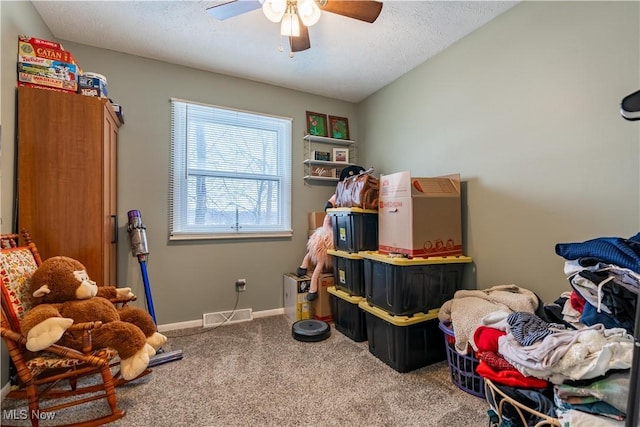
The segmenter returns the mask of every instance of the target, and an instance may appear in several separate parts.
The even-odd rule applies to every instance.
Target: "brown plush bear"
[[[21,322],[22,333],[27,337],[26,347],[32,351],[39,351],[55,343],[77,349],[82,351],[82,336],[80,332],[65,332],[74,323],[100,321],[104,324],[92,332],[93,348],[111,347],[117,351],[121,360],[121,372],[124,379],[134,379],[148,367],[149,359],[166,340],[165,336],[158,333],[155,323],[146,311],[133,307],[125,307],[118,309],[107,299],[130,294],[130,288],[117,288],[110,286],[97,286],[89,277],[83,264],[69,257],[57,256],[45,260],[32,276],[29,290],[34,306],[26,313]]]

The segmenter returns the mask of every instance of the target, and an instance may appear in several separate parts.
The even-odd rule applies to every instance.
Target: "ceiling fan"
[[[299,52],[310,48],[310,42],[308,28],[319,20],[321,11],[329,12],[370,23],[376,20],[382,9],[382,2],[370,0],[231,0],[231,1],[208,8],[207,12],[219,21],[261,8],[268,19],[274,22],[281,22],[281,35],[289,37],[291,52]]]

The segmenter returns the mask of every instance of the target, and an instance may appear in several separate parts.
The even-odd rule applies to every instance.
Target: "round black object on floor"
[[[331,329],[329,324],[321,320],[311,319],[296,321],[292,326],[292,334],[293,338],[299,341],[310,342],[314,342],[321,341],[328,338],[331,334]]]

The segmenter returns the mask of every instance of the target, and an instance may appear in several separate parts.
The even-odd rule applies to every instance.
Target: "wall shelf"
[[[354,140],[337,139],[335,138],[327,137],[311,135],[305,135],[304,140],[310,142],[322,143],[326,144],[335,145],[346,145],[346,146],[355,144]]]
[[[355,162],[356,158],[355,141],[312,135],[305,135],[303,139],[305,143],[304,158],[303,164],[304,166],[304,180],[307,182],[329,183],[338,182],[339,178],[339,170],[345,167],[357,165]],[[333,148],[344,148],[345,146],[349,152],[349,162],[337,162],[330,160],[317,160],[313,158],[314,151],[324,151],[333,155]],[[318,175],[318,169],[321,173],[325,173],[328,175]]]

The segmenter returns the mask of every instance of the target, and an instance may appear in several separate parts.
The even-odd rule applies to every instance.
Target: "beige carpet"
[[[333,328],[331,337],[321,342],[307,343],[294,340],[291,335],[291,323],[283,316],[275,316],[211,329],[192,329],[167,333],[170,338],[164,349],[168,351],[179,349],[183,351],[183,359],[154,367],[153,374],[118,389],[119,406],[128,414],[112,426],[406,426],[471,427],[488,425],[487,406],[484,400],[465,393],[451,383],[447,362],[441,362],[407,373],[398,373],[370,353],[367,342],[356,343]],[[75,420],[83,415],[80,411],[65,416],[60,412],[56,422]],[[105,402],[94,402],[83,410],[104,412]],[[3,410],[16,407],[9,401],[4,401]]]

